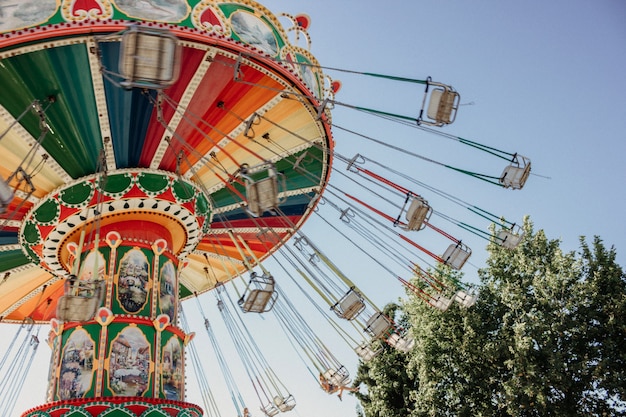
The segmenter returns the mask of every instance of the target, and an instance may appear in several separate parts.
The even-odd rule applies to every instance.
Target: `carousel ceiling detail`
[[[181,260],[180,297],[202,293],[246,270],[246,265],[227,231],[236,230],[260,262],[291,236],[309,214],[328,179],[332,138],[321,101],[333,96],[337,84],[324,75],[307,48],[298,45],[308,23],[306,15],[286,18],[293,27],[285,29],[275,16],[257,2],[174,1],[152,9],[135,2],[89,1],[28,1],[28,7],[5,8],[0,27],[0,174],[4,186],[0,224],[0,315],[4,321],[20,321],[27,316],[44,323],[54,316],[56,300],[62,292],[62,282],[72,271],[76,247],[80,242],[81,230],[100,228],[101,240],[119,221],[138,222],[157,217],[159,227],[173,239],[172,253]],[[123,38],[140,26],[143,31],[172,34],[179,49],[168,52],[185,64],[171,70],[166,81],[135,80],[125,59],[125,47],[148,51],[151,45],[130,45]],[[268,186],[264,182],[272,183],[275,201],[263,201]],[[215,275],[209,280],[204,272],[208,262]],[[247,190],[258,197],[245,198]],[[94,245],[88,238],[82,245]]]

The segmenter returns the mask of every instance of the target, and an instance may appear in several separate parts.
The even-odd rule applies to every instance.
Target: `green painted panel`
[[[208,202],[204,194],[199,194],[197,199],[196,202],[196,212],[199,214],[204,215],[208,215],[210,212],[210,207]]]
[[[103,181],[103,189],[105,192],[113,194],[122,193],[129,189],[132,183],[132,176],[126,173],[122,174],[111,175],[107,176],[105,181]]]
[[[36,225],[32,221],[28,221],[24,227],[24,231],[23,231],[22,235],[25,241],[30,244],[36,244],[41,238],[40,232]]]
[[[217,5],[228,19],[232,19],[232,14],[239,12],[245,12],[256,16],[266,24],[268,29],[271,30],[279,49],[282,49],[286,44],[280,33],[276,28],[271,20],[264,16],[258,13],[252,8],[241,4],[233,3],[222,3]],[[232,38],[241,41],[246,42],[246,40],[240,38],[235,29],[231,34]]]
[[[3,59],[0,68],[0,89],[3,93],[0,97],[0,103],[15,117],[22,113],[33,100],[38,99],[44,108],[50,104],[45,113],[46,124],[51,128],[41,144],[53,158],[61,164],[72,177],[77,178],[95,172],[98,155],[102,144],[98,120],[98,114],[95,103],[87,47],[83,44],[75,44],[36,51]],[[33,112],[28,112],[20,124],[36,139],[40,136],[41,130],[39,117]],[[49,98],[55,98],[51,105]]]
[[[194,294],[192,291],[183,285],[179,285],[179,299],[181,299],[189,297]]]
[[[312,147],[304,151],[287,157],[275,163],[276,170],[285,176],[287,190],[291,191],[320,185],[322,170],[324,165],[323,158],[323,151],[316,147]],[[224,187],[211,195],[215,207],[222,207],[241,202],[241,199],[230,188]],[[245,187],[238,184],[233,184],[234,188],[238,190],[242,195],[245,195]],[[263,177],[264,173],[258,173],[250,176],[255,180]]]
[[[150,193],[159,193],[165,191],[169,184],[169,179],[166,175],[147,173],[141,173],[138,177],[138,181],[141,188]]]
[[[151,282],[153,272],[152,269],[154,257],[154,253],[151,249],[128,246],[120,246],[117,251],[117,263],[116,272],[118,275],[118,280],[117,284],[114,288],[113,301],[111,308],[114,314],[127,314],[148,316],[150,314],[151,302],[153,296]]]
[[[60,208],[58,203],[55,199],[50,199],[39,206],[34,213],[34,217],[37,222],[44,224],[49,223],[53,221],[57,218],[60,213]]]
[[[212,201],[214,205],[214,208],[222,207],[241,202],[241,198],[233,192],[230,188],[224,187],[211,195]],[[245,195],[245,187],[241,185],[237,184],[232,184],[234,188],[238,191],[243,195]]]
[[[95,364],[95,360],[98,356],[98,352],[100,345],[100,332],[102,328],[99,324],[86,324],[66,330],[62,333],[61,368],[59,381],[55,395],[55,399],[60,400],[68,400],[74,398],[78,398],[84,395],[88,398],[93,396],[96,385]]]
[[[156,329],[151,325],[138,324],[130,327],[127,323],[113,321],[108,327],[108,348],[106,355],[109,360],[109,367],[105,369],[105,381],[104,396],[122,396],[137,395],[151,398],[153,394],[153,382],[154,374],[149,371],[149,363],[154,360],[155,348],[154,344]],[[126,372],[116,375],[116,369],[130,369],[136,372],[141,370],[141,373],[137,373],[133,384],[142,388],[142,393],[138,394],[136,388],[133,393],[127,392],[121,376]]]
[[[275,164],[277,170],[286,176],[286,185],[288,190],[294,190],[316,186],[320,184],[320,179],[323,167],[323,154],[321,150],[315,146],[304,151],[286,158],[280,161]]]
[[[65,189],[61,191],[60,196],[61,200],[67,205],[78,205],[87,204],[91,198],[93,190],[93,185],[89,182],[83,182],[74,185]]]
[[[4,251],[0,252],[0,272],[2,272],[31,263],[30,259],[20,250]]]
[[[182,201],[189,201],[194,197],[195,191],[192,186],[185,182],[177,180],[173,182],[172,187],[173,192],[176,198]]]

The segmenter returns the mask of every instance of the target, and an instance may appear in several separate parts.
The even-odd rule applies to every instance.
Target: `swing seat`
[[[531,161],[527,158],[521,155],[515,154],[510,164],[506,167],[504,169],[499,181],[505,188],[518,189],[522,189],[529,176],[531,169]]]
[[[348,320],[352,320],[365,309],[365,304],[361,294],[360,294],[352,288],[335,304],[330,308],[341,318]]]
[[[275,404],[269,403],[264,406],[261,407],[261,411],[268,417],[272,417],[278,414],[281,411],[274,405]]]
[[[362,360],[366,362],[372,359],[379,354],[382,350],[382,348],[380,348],[376,350],[372,349],[372,345],[363,343],[354,349],[357,354]]]
[[[371,334],[374,338],[378,338],[382,337],[389,332],[389,331],[393,326],[389,318],[381,312],[379,312],[374,315],[367,320],[366,324],[365,331]]]
[[[465,245],[460,242],[450,245],[442,257],[444,263],[452,268],[457,270],[461,269],[471,254],[471,249]]]
[[[255,217],[261,216],[264,212],[275,210],[282,201],[279,197],[279,175],[272,164],[263,164],[259,167],[250,168],[246,165],[241,166],[241,175],[245,182],[245,189],[248,206],[247,211]],[[263,178],[252,178],[249,174],[250,171],[255,171],[262,172]],[[286,189],[285,180],[281,173],[282,182],[281,180],[282,189]]]
[[[119,63],[119,70],[124,79],[120,84],[126,88],[138,87],[143,88],[161,89],[172,85],[178,78],[180,63],[180,47],[177,38],[169,31],[135,25],[130,27],[122,36]]]
[[[426,200],[416,195],[412,200],[406,214],[407,226],[406,224],[405,230],[414,231],[420,230],[424,228],[432,213],[432,209],[429,205]]]
[[[340,387],[344,387],[350,384],[351,382],[348,371],[344,366],[340,366],[337,370],[331,368],[326,370],[323,374],[323,378],[330,384]]]
[[[276,396],[273,398],[273,402],[276,407],[282,412],[286,412],[292,410],[295,406],[296,404],[295,399],[292,395],[288,395],[286,398],[281,396]]]
[[[427,80],[426,89],[419,117],[417,121],[417,125],[427,125],[440,127],[454,122],[460,103],[460,95],[451,86]],[[426,113],[426,119],[423,117],[424,113],[424,106],[427,99],[429,100],[428,107]],[[439,87],[433,89],[428,96],[428,88],[432,85]]]
[[[388,344],[393,347],[397,350],[402,352],[407,353],[413,348],[415,344],[415,340],[411,337],[402,337],[396,333],[392,333],[387,340]]]
[[[278,182],[276,177],[270,177],[253,182],[246,183],[246,197],[248,201],[248,211],[256,217],[261,216],[263,212],[277,208],[278,204]]]
[[[458,302],[459,303],[461,307],[468,308],[474,305],[478,297],[477,294],[471,294],[466,292],[462,290],[458,290],[454,297],[454,301]]]
[[[6,181],[0,179],[0,213],[4,213],[14,197],[14,191]]]
[[[69,280],[65,282],[65,294],[58,299],[56,317],[63,322],[85,322],[91,320],[94,316],[97,309],[101,306],[105,290],[106,281],[82,281],[78,280],[73,282]]]
[[[514,249],[518,246],[521,241],[523,237],[523,232],[519,232],[515,230],[503,229],[497,234],[497,240],[499,245],[507,249]]]
[[[238,304],[244,312],[250,312],[263,313],[271,310],[277,298],[277,294],[274,289],[274,285],[275,283],[273,277],[265,274],[260,276],[253,271],[248,285],[242,297],[238,300]]]
[[[444,312],[449,308],[453,301],[453,300],[446,297],[442,295],[438,295],[431,300],[430,299],[429,304],[435,308],[439,309],[440,311]]]

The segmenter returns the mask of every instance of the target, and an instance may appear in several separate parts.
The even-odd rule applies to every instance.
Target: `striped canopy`
[[[209,290],[246,270],[242,256],[253,263],[271,254],[302,225],[328,180],[332,140],[323,100],[334,93],[309,50],[289,42],[289,31],[264,7],[248,0],[223,2],[172,1],[158,17],[153,9],[125,8],[103,0],[88,2],[37,2],[35,17],[20,12],[20,5],[0,25],[0,177],[15,194],[0,218],[0,315],[3,321],[21,321],[27,317],[43,323],[54,316],[57,298],[62,295],[62,273],[46,264],[45,252],[54,252],[49,236],[63,223],[67,227],[70,211],[89,199],[88,184],[105,171],[117,200],[138,198],[138,189],[143,190],[142,198],[176,188],[176,177],[199,188],[210,206],[210,221],[195,245],[181,253],[180,297],[186,297]],[[132,25],[173,34],[180,45],[178,77],[173,84],[159,88],[125,87],[119,64],[123,56],[122,39]],[[280,175],[279,208],[256,217],[247,211],[241,168],[247,167],[253,178],[261,178],[268,166]],[[243,237],[252,253],[242,253],[233,242],[233,234]],[[68,197],[67,189],[86,189],[83,201]],[[175,230],[174,239],[186,241],[191,230]],[[297,34],[304,31],[297,18],[288,18]],[[156,215],[145,208],[132,221]],[[58,246],[55,256],[61,260],[68,250]],[[130,172],[140,173],[141,181],[136,176],[126,184]]]

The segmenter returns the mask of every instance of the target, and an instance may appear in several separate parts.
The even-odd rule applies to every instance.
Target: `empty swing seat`
[[[389,318],[381,312],[378,312],[368,319],[366,326],[364,330],[369,333],[375,338],[384,337],[389,331],[393,326]]]
[[[406,215],[407,224],[404,228],[405,230],[414,231],[420,230],[424,228],[432,213],[432,208],[424,198],[418,196],[414,196],[408,209]]]
[[[444,312],[449,308],[453,301],[453,300],[446,297],[442,295],[438,295],[438,296],[433,297],[433,299],[429,301],[429,304],[435,308],[439,309],[439,310]]]
[[[91,320],[102,303],[105,287],[105,281],[93,281],[67,280],[65,284],[65,294],[59,298],[57,305],[57,310],[56,315],[59,320],[66,322],[85,322]]]
[[[413,348],[415,344],[415,340],[411,337],[404,337],[394,332],[387,340],[388,344],[393,347],[397,350],[402,352],[407,353]]]
[[[267,211],[271,211],[277,208],[282,201],[279,197],[279,175],[273,165],[265,163],[255,167],[251,168],[244,164],[241,168],[241,175],[245,182],[245,188],[247,203],[247,211],[253,216],[258,217]],[[280,173],[282,187],[283,191],[286,188],[284,176]],[[250,176],[250,171],[258,172],[263,178],[259,178],[256,174],[254,178]]]
[[[330,308],[341,318],[348,320],[352,320],[365,309],[365,306],[363,298],[360,293],[359,293],[352,288],[335,304]]]
[[[499,181],[505,188],[518,189],[522,189],[529,176],[531,169],[531,161],[527,158],[516,153],[509,165],[504,169]]]
[[[497,236],[497,241],[499,245],[507,249],[514,249],[518,246],[521,241],[523,237],[523,233],[519,233],[513,230],[507,229],[502,229]]]
[[[276,177],[269,177],[261,180],[246,183],[246,197],[248,201],[248,211],[258,218],[263,212],[275,209],[278,205],[278,182]]]
[[[243,295],[237,302],[244,312],[252,312],[261,313],[270,311],[277,299],[277,294],[274,289],[274,280],[272,276],[268,274],[259,275],[253,271],[248,285]]]
[[[355,348],[355,351],[360,358],[364,361],[366,362],[372,359],[379,354],[382,350],[382,348],[380,348],[376,350],[373,349],[371,344],[372,343],[368,344],[363,343]]]
[[[459,241],[458,243],[450,245],[442,257],[444,263],[452,268],[457,270],[461,269],[471,254],[471,249]]]
[[[177,38],[169,31],[155,28],[135,25],[131,27],[122,35],[119,64],[119,70],[125,80],[121,82],[122,86],[128,88],[133,87],[159,89],[170,86],[177,80],[180,66],[180,48]]]
[[[468,308],[474,305],[478,297],[476,294],[471,294],[463,290],[458,290],[454,297],[454,301],[458,302],[459,303],[461,307]]]
[[[296,404],[295,399],[292,395],[288,395],[286,398],[281,396],[276,396],[273,398],[273,402],[276,407],[282,412],[286,412],[292,410],[295,406]]]
[[[441,127],[447,124],[451,124],[455,120],[460,102],[460,95],[451,86],[435,82],[428,80],[421,111],[417,121],[418,125],[422,124]],[[431,90],[429,102],[426,114],[426,119],[423,117],[424,107],[428,94],[428,87],[432,85],[439,87]]]

